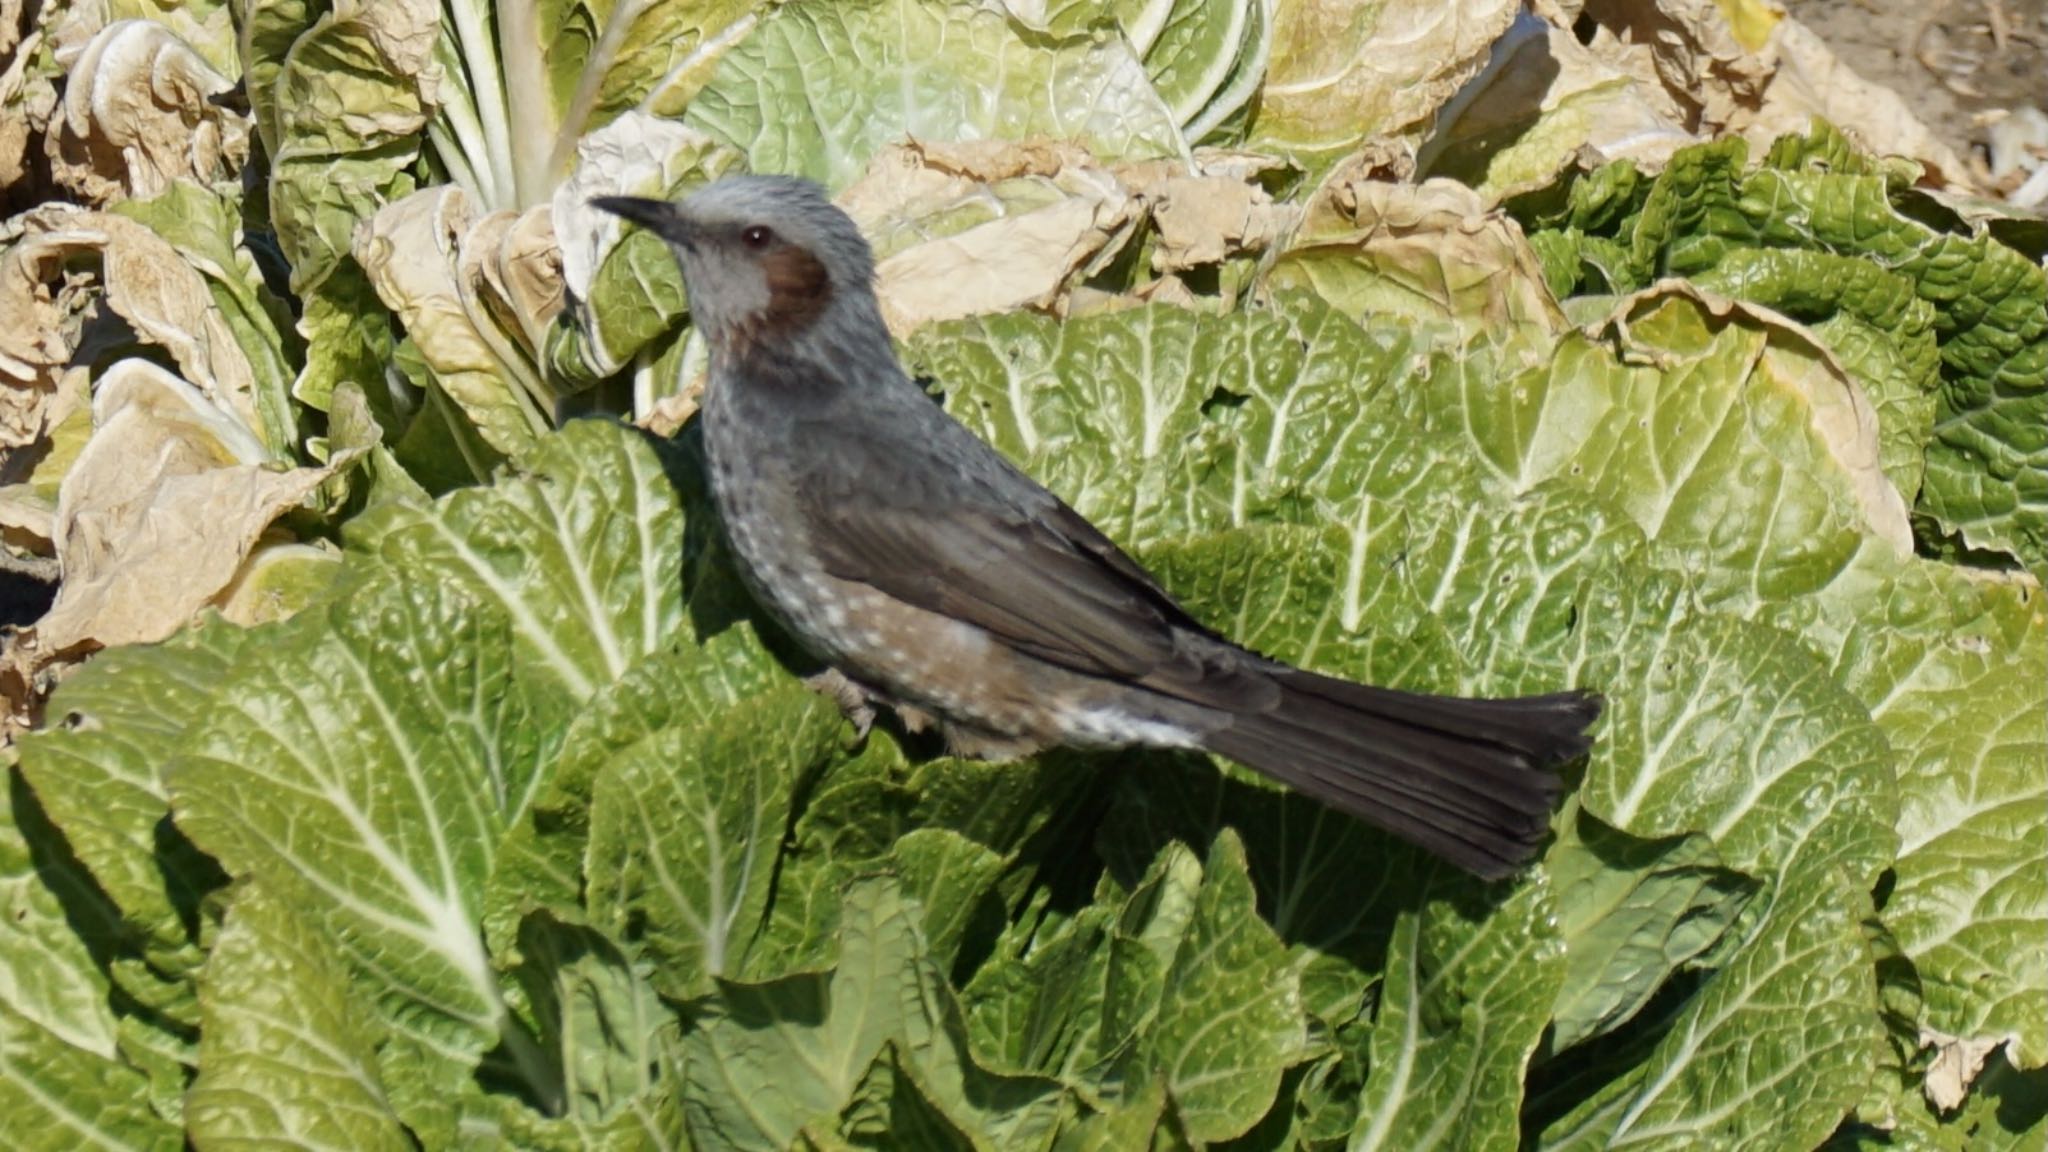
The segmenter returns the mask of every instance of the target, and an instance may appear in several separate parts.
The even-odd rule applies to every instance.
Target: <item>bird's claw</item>
[[[847,677],[836,668],[828,668],[804,679],[806,686],[833,700],[847,720],[854,725],[857,739],[865,739],[873,725],[876,715],[874,703],[877,698],[870,690]]]

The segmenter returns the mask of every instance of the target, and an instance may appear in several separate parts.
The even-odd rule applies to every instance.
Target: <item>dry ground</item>
[[[1784,0],[1791,13],[1823,37],[1834,51],[1863,77],[1895,89],[1924,121],[1962,154],[1986,160],[1992,122],[2028,105],[2048,114],[2048,0]]]

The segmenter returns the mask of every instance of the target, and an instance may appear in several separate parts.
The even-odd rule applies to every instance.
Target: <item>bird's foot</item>
[[[865,739],[877,718],[878,708],[886,707],[894,711],[904,733],[915,735],[942,728],[941,721],[925,710],[899,702],[847,676],[835,667],[805,678],[806,686],[832,699],[855,728],[857,739]]]
[[[865,739],[876,717],[875,703],[881,698],[871,690],[847,677],[836,668],[829,668],[805,678],[806,686],[833,700],[847,720],[855,726],[857,739]]]

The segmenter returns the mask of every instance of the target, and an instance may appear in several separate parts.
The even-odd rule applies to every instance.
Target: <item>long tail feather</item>
[[[1532,855],[1546,833],[1552,807],[1561,789],[1555,766],[1584,754],[1592,742],[1587,730],[1602,712],[1601,697],[1583,692],[1494,700],[1428,696],[1356,684],[1291,668],[1272,673],[1281,692],[1276,706],[1234,716],[1231,724],[1204,739],[1206,749],[1243,763],[1327,805],[1399,835],[1484,878],[1509,875]]]

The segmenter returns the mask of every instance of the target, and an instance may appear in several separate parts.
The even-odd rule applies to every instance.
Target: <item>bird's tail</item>
[[[1604,706],[1599,695],[1579,691],[1510,699],[1467,699],[1416,694],[1356,684],[1295,669],[1277,669],[1271,674],[1280,691],[1276,706],[1234,716],[1230,725],[1204,738],[1204,748],[1255,769],[1327,805],[1399,835],[1481,877],[1503,877],[1528,859],[1547,831],[1551,808],[1561,789],[1555,766],[1585,753],[1592,740],[1587,731]]]

